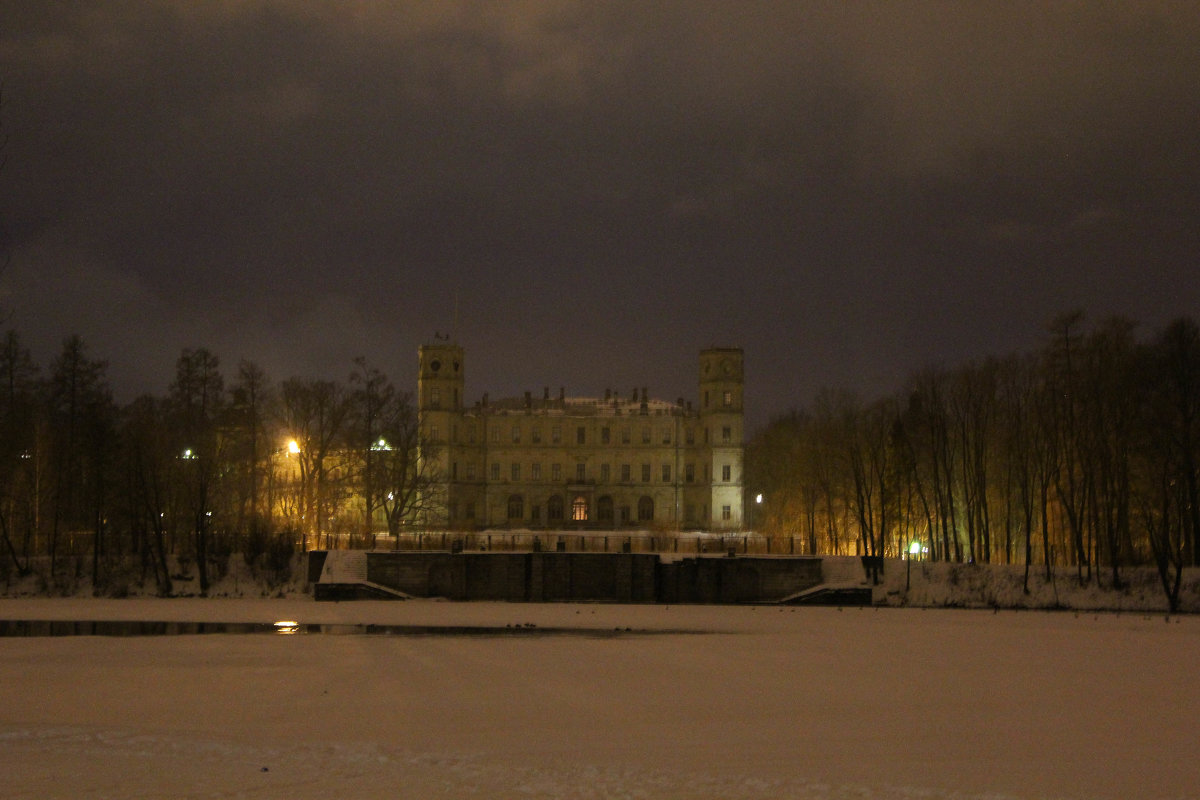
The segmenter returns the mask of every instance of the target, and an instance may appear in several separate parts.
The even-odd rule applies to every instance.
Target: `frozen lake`
[[[496,635],[261,635],[89,636],[0,638],[0,797],[365,797],[992,798],[1200,798],[1195,742],[1200,719],[1196,671],[1200,658],[1200,619],[1127,614],[685,606],[455,604],[434,602],[318,604],[308,600],[0,600],[0,619],[274,623],[496,629]],[[500,631],[519,628],[596,631],[597,635],[511,636]]]

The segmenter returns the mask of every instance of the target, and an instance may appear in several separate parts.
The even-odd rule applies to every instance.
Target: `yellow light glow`
[[[295,439],[290,439],[287,444],[287,452],[291,455],[295,455],[300,453],[300,447],[298,443]]]

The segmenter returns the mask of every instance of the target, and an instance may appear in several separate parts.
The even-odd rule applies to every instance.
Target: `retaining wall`
[[[642,553],[594,553],[536,552],[532,553],[371,551],[367,555],[368,581],[418,597],[441,597],[454,600],[649,602],[682,603],[739,603],[774,602],[821,583],[821,559],[813,557],[739,556],[668,558]],[[324,560],[324,553],[312,552],[309,558]]]

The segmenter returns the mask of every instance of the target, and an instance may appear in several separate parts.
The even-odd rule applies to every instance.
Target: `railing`
[[[401,533],[398,540],[387,534],[379,534],[375,541],[375,548],[408,551],[437,550],[489,552],[626,552],[695,555],[699,554],[722,555],[805,555],[804,537],[770,537],[759,534],[741,533],[674,532],[637,531],[633,532],[511,531],[430,531]]]

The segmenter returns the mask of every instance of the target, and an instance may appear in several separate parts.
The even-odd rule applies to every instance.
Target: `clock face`
[[[430,369],[435,373],[439,371],[441,366],[440,360],[434,359],[430,364]]]
[[[733,374],[734,368],[732,362],[727,360],[722,362],[721,368],[724,375],[729,376]]]

